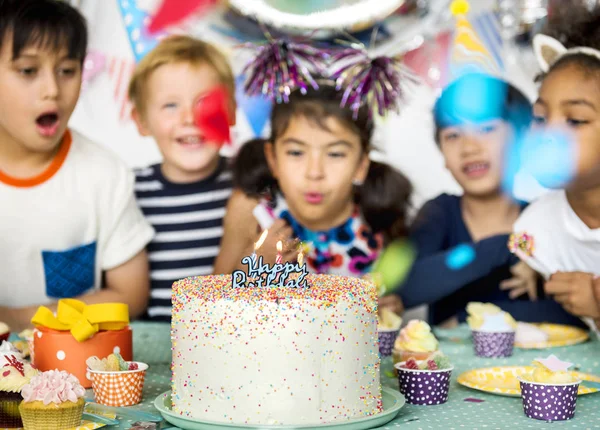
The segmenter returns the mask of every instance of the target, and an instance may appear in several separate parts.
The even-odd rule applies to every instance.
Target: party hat
[[[454,79],[469,73],[485,73],[495,75],[501,75],[501,67],[490,53],[467,18],[469,7],[469,3],[465,0],[454,0],[451,5],[451,11],[456,19],[456,28],[454,38],[454,45],[451,53],[450,64],[450,71]]]

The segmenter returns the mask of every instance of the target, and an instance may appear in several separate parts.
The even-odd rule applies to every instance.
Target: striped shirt
[[[151,296],[145,319],[160,321],[171,321],[171,298],[172,284],[176,281],[190,276],[207,275],[212,273],[214,261],[219,252],[220,243],[223,233],[222,224],[228,199],[232,191],[232,174],[225,159],[221,159],[219,166],[211,176],[199,182],[183,184],[170,183],[163,175],[159,164],[136,171],[136,179],[135,190],[138,203],[146,218],[155,229],[156,235],[147,247],[150,266]]]

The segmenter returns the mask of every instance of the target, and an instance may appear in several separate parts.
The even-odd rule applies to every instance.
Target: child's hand
[[[500,290],[510,290],[509,295],[510,299],[515,299],[523,294],[527,293],[531,301],[536,301],[538,297],[537,290],[537,280],[538,276],[537,272],[522,261],[512,266],[510,270],[513,276],[511,279],[504,280],[500,284]]]
[[[262,256],[263,258],[263,262],[273,265],[275,263],[277,252],[276,246],[278,241],[282,241],[283,248],[281,253],[283,262],[288,261],[294,263],[297,261],[298,253],[298,245],[299,241],[293,237],[293,230],[284,220],[279,218],[272,225],[264,242],[257,251],[257,255]],[[259,240],[260,233],[256,238],[255,242]]]
[[[561,304],[565,309],[572,314],[579,316],[585,316],[595,318],[600,318],[600,306],[595,295],[596,285],[592,274],[580,272],[557,272],[551,276],[550,280],[546,282],[544,287],[547,294],[554,295],[555,300]]]
[[[391,294],[386,296],[379,298],[379,302],[378,306],[380,310],[383,308],[388,308],[393,312],[398,315],[402,315],[404,308],[403,303],[401,299],[397,294]]]

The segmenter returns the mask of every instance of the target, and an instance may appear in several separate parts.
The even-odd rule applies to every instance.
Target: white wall
[[[386,160],[407,174],[414,184],[416,190],[414,203],[418,207],[426,200],[442,192],[461,192],[456,183],[445,169],[440,155],[433,141],[432,122],[430,113],[435,97],[434,91],[426,87],[420,87],[416,91],[412,102],[402,110],[401,115],[391,117],[378,129],[376,141],[386,152]],[[160,161],[160,155],[150,139],[140,137],[132,122],[119,120],[118,112],[119,106],[115,101],[115,82],[106,72],[91,81],[84,91],[71,121],[71,127],[110,147],[132,166],[141,166]],[[90,48],[104,52],[108,55],[126,59],[133,65],[131,50],[115,0],[81,0],[81,7],[89,22],[90,34]],[[523,70],[522,65],[532,63],[528,61],[507,61],[507,76],[533,99],[536,91],[531,79],[534,70]],[[232,43],[209,29],[205,23],[194,28],[193,34],[213,41],[221,46]],[[244,118],[243,114],[239,113],[237,126],[234,134],[237,146],[253,136]],[[526,182],[520,185],[519,196],[528,199],[538,196],[540,188]],[[476,1],[477,8],[492,1]],[[239,61],[234,62],[234,68],[239,69]]]

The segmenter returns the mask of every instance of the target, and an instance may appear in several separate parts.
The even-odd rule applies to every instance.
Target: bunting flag
[[[127,96],[129,82],[135,68],[135,62],[129,59],[117,57],[108,57],[108,67],[107,69],[112,86],[113,96],[117,108],[116,110],[119,120],[125,122],[131,119],[130,117],[131,105]]]
[[[148,12],[138,7],[138,0],[116,0],[118,4],[132,50],[136,63],[157,45],[160,39],[167,35],[164,33],[150,34],[147,29],[152,19]]]

